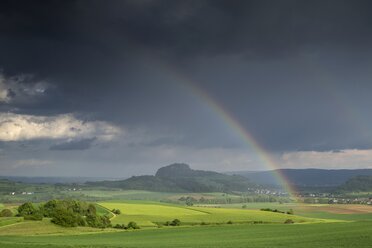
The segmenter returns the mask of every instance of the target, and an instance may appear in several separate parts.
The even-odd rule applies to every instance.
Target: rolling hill
[[[372,176],[356,176],[351,178],[338,188],[339,190],[349,192],[371,192],[372,190]]]
[[[280,185],[280,182],[276,176],[278,173],[284,176],[290,184],[297,186],[310,187],[331,187],[340,186],[353,177],[363,175],[368,176],[372,176],[372,169],[341,169],[337,170],[317,169],[278,169],[280,170],[264,171],[260,171],[252,172],[248,171],[232,172],[227,174],[235,174],[243,176],[249,179],[251,182],[264,185]]]
[[[125,180],[113,181],[88,182],[87,185],[126,189],[147,190],[169,192],[217,192],[240,191],[246,191],[248,188],[256,186],[243,176],[221,174],[216,172],[210,171],[195,170],[191,169],[189,165],[185,164],[172,164],[159,169],[154,176],[150,175],[140,176],[134,176]]]

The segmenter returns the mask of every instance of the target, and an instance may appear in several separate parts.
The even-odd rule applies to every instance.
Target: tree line
[[[102,228],[111,227],[111,222],[108,216],[102,216],[98,215],[95,205],[85,202],[74,200],[51,200],[43,204],[34,205],[32,202],[27,202],[19,206],[17,215],[23,217],[27,220],[42,220],[44,217],[51,218],[51,222],[61,226],[67,227],[88,226],[98,228]]]

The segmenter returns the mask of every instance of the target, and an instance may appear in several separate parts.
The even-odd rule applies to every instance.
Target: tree
[[[120,215],[121,213],[120,209],[112,209],[111,212],[117,215]]]
[[[28,202],[25,203],[18,207],[18,215],[24,217],[24,219],[29,220],[42,220],[43,216],[42,212],[38,209],[36,209],[32,203]]]
[[[294,213],[293,209],[291,209],[287,211],[287,214],[293,215]]]
[[[85,225],[85,222],[83,218],[76,213],[75,213],[71,210],[64,208],[57,208],[53,214],[53,217],[51,221],[52,222],[58,225],[60,225],[66,227],[76,227],[80,225],[83,226]]]
[[[283,223],[288,224],[293,224],[294,222],[292,219],[288,219]]]
[[[128,229],[140,229],[140,228],[137,224],[136,222],[132,221],[128,223],[127,228]]]
[[[27,202],[23,204],[18,207],[18,212],[19,216],[25,217],[23,216],[31,215],[36,212],[36,208],[34,206],[31,202]]]
[[[111,226],[111,222],[109,218],[106,216],[100,216],[91,214],[87,214],[86,219],[87,224],[92,227],[100,228],[104,228],[109,227]]]
[[[96,215],[96,208],[93,204],[89,204],[87,210],[87,215]]]
[[[53,217],[53,215],[56,209],[59,204],[60,203],[56,200],[51,200],[49,201],[42,206],[42,211],[44,216],[47,217]]]
[[[13,216],[13,212],[9,209],[3,209],[0,213],[0,217],[12,217]]]
[[[172,226],[180,226],[181,222],[179,219],[175,219],[169,224]]]

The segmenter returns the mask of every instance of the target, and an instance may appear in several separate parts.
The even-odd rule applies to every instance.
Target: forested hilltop
[[[372,190],[372,176],[364,176],[360,175],[362,176],[357,176],[350,179],[338,188],[340,191],[351,192],[371,192]]]
[[[160,168],[155,175],[135,176],[125,180],[115,181],[111,181],[89,182],[88,185],[109,187],[114,188],[158,191],[169,192],[217,192],[240,191],[246,191],[252,187],[256,187],[256,185],[250,182],[250,180],[242,176],[234,175],[228,175],[210,171],[195,170],[191,169],[189,165],[177,163]]]

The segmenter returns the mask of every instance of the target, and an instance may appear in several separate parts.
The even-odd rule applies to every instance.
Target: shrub
[[[0,213],[0,217],[12,217],[13,216],[13,212],[9,209],[3,209]]]
[[[43,219],[43,216],[41,211],[37,211],[32,214],[24,216],[25,221],[26,220],[30,220],[39,221]]]
[[[89,226],[99,228],[104,228],[111,227],[111,223],[110,219],[106,216],[97,216],[99,215],[88,214],[86,217],[86,221],[88,225]]]
[[[294,213],[293,209],[291,209],[287,211],[287,214],[293,215]]]
[[[291,224],[295,223],[292,219],[288,219],[283,223],[287,224]]]
[[[140,228],[137,224],[137,223],[132,221],[128,223],[127,228],[128,229],[140,229]]]
[[[121,213],[120,209],[112,209],[111,212],[117,215],[120,215]]]
[[[234,223],[230,220],[226,223],[228,224],[232,224]]]
[[[181,222],[179,219],[175,219],[169,224],[172,226],[180,226]]]
[[[127,229],[127,227],[123,224],[117,224],[112,228],[121,229]]]
[[[31,215],[36,212],[36,208],[34,206],[31,202],[27,202],[23,204],[18,207],[18,215],[23,217],[29,215]]]
[[[32,203],[28,202],[25,203],[18,207],[18,216],[24,217],[25,220],[42,220],[43,216],[42,212],[38,209],[36,209]]]

